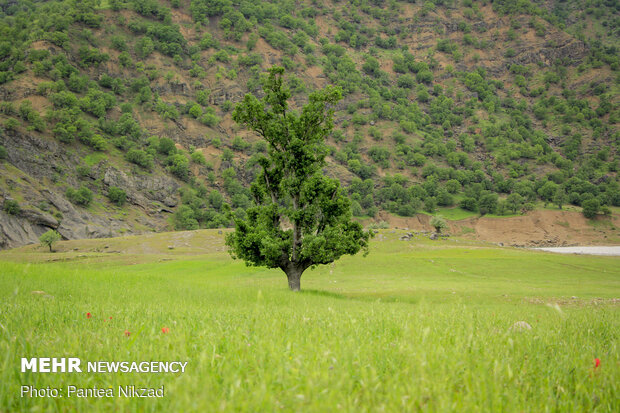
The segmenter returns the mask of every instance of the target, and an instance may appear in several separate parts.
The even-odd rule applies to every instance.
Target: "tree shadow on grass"
[[[391,295],[383,293],[371,293],[369,294],[361,293],[343,294],[324,290],[306,289],[299,292],[305,295],[307,295],[326,297],[345,300],[366,302],[389,303],[396,303],[415,304],[419,303],[420,298],[416,296],[403,296]]]

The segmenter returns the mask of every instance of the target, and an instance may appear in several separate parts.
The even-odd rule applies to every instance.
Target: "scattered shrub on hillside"
[[[231,145],[233,150],[243,152],[247,151],[251,148],[251,144],[250,143],[245,141],[242,137],[236,135],[234,139],[233,137],[232,143]]]
[[[206,50],[211,48],[218,49],[219,47],[219,43],[212,37],[211,33],[207,32],[203,35],[203,36],[199,43],[199,45],[202,50]]]
[[[111,45],[112,47],[120,52],[126,51],[127,50],[127,46],[126,41],[124,37],[120,35],[115,35],[110,38]]]
[[[437,192],[436,198],[437,200],[437,204],[440,206],[450,206],[454,205],[454,197],[444,188],[440,188]]]
[[[591,219],[595,217],[599,211],[601,207],[599,200],[595,198],[590,199],[586,200],[582,203],[583,212],[582,210],[584,216],[589,219]]]
[[[156,104],[155,109],[160,115],[164,120],[169,119],[177,120],[180,116],[179,112],[173,104],[169,104],[165,102],[160,99],[159,98]]]
[[[18,120],[14,118],[8,118],[4,123],[4,128],[8,131],[14,131],[18,128],[20,124]]]
[[[158,152],[165,155],[170,155],[176,153],[177,150],[174,142],[172,139],[165,137],[161,137],[157,145],[157,152]]]
[[[208,198],[209,203],[215,210],[219,211],[222,207],[224,203],[224,199],[220,192],[219,191],[214,189],[209,193]]]
[[[125,191],[123,189],[116,187],[113,186],[109,188],[108,193],[108,197],[111,202],[115,203],[119,207],[123,205],[126,201],[127,196]]]
[[[416,85],[416,81],[414,77],[412,75],[408,74],[404,74],[404,75],[399,76],[397,80],[397,85],[402,88],[406,88],[410,89],[414,87]]]
[[[186,205],[181,205],[173,215],[174,225],[175,230],[194,230],[199,228],[199,224],[195,217],[195,213],[190,207]]]
[[[204,124],[211,127],[217,125],[220,121],[219,117],[217,117],[215,113],[215,109],[209,107],[205,109],[205,113],[200,117],[200,122]]]
[[[478,209],[478,204],[476,199],[472,197],[467,197],[463,199],[462,199],[459,205],[462,208],[469,211],[476,212]]]
[[[425,83],[430,84],[433,80],[433,75],[431,71],[429,70],[423,70],[416,73],[416,81],[420,83]]]
[[[135,52],[139,57],[143,59],[150,55],[155,49],[155,46],[153,42],[150,37],[142,36],[136,43],[134,47]]]
[[[437,207],[437,203],[435,197],[430,197],[426,198],[424,202],[424,210],[429,213],[433,213],[436,209]]]
[[[489,193],[482,196],[478,204],[478,208],[481,215],[489,214],[493,214],[496,212],[498,204],[498,195],[493,193]]]
[[[524,199],[520,194],[516,193],[512,193],[507,197],[506,201],[507,207],[513,212],[511,213],[515,213],[522,207]]]
[[[153,157],[149,154],[142,150],[138,149],[132,149],[127,152],[126,156],[126,160],[137,165],[145,169],[151,169],[153,165]]]
[[[18,202],[14,200],[10,199],[6,199],[3,203],[3,210],[6,214],[11,215],[17,215],[20,213],[21,209]]]
[[[202,152],[201,152],[196,151],[191,154],[191,158],[192,162],[193,162],[200,165],[206,165],[207,163],[205,157]]]
[[[125,68],[134,66],[133,65],[133,61],[131,57],[127,51],[123,51],[123,52],[119,54],[118,59],[120,66]]]
[[[93,193],[90,189],[85,186],[81,186],[77,191],[73,188],[68,188],[65,194],[67,198],[74,204],[86,207],[89,206],[93,199]]]
[[[80,141],[85,144],[91,147],[97,151],[104,151],[107,147],[107,140],[100,135],[96,134],[92,135],[86,134],[80,134]]]
[[[169,171],[183,181],[187,181],[189,178],[189,164],[188,160],[185,155],[177,153],[172,155],[168,157],[167,162]]]
[[[201,117],[203,113],[203,111],[200,105],[198,104],[193,104],[195,105],[191,106],[188,112],[189,115],[197,119]]]
[[[99,64],[108,60],[109,60],[109,55],[105,53],[101,53],[98,49],[91,49],[87,46],[83,46],[78,50],[78,54],[81,61],[80,65],[84,67],[95,66],[99,66]]]
[[[87,177],[92,173],[92,169],[89,166],[85,165],[78,165],[76,168],[76,174],[78,178],[83,179]]]

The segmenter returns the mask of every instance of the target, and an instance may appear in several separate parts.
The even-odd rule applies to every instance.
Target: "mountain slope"
[[[286,66],[295,103],[300,108],[310,91],[332,83],[342,87],[345,97],[338,108],[327,172],[349,187],[354,215],[375,217],[381,210],[402,216],[456,206],[479,213],[511,214],[549,203],[578,205],[605,212],[620,204],[618,177],[618,40],[613,3],[602,2],[580,17],[586,26],[609,29],[587,31],[577,23],[579,0],[565,10],[554,2],[478,1],[413,3],[393,1],[243,1],[209,0],[175,1],[134,0],[130,1],[94,1],[2,2],[0,57],[0,153],[1,233],[0,246],[13,246],[33,241],[49,228],[57,228],[65,238],[100,237],[127,233],[230,225],[221,208],[228,201],[239,216],[252,201],[247,186],[254,175],[257,155],[265,151],[265,145],[231,121],[230,110],[248,92],[260,94],[261,73],[274,64]]]

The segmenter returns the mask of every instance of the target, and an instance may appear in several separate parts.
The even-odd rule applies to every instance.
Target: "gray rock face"
[[[123,188],[127,195],[127,201],[143,208],[148,208],[148,201],[145,196],[137,191],[133,182],[125,173],[114,168],[107,168],[104,174],[103,182],[109,187],[116,187]]]
[[[122,188],[126,191],[129,202],[131,202],[144,208],[148,207],[150,201],[158,201],[169,207],[173,207],[177,205],[176,195],[180,187],[174,179],[166,176],[148,176],[132,177],[124,172],[109,166],[105,171],[103,181],[108,186],[114,186]]]
[[[48,189],[43,189],[40,193],[54,206],[60,211],[64,214],[72,212],[75,213],[75,209],[73,205],[67,200],[58,194],[53,192]]]
[[[239,101],[243,99],[244,94],[240,87],[236,87],[228,88],[214,88],[211,92],[208,99],[210,104],[218,106],[222,104],[227,101]]]
[[[59,194],[43,188],[39,193],[47,202],[63,214],[61,220],[49,214],[35,209],[22,209],[18,215],[9,215],[0,211],[0,249],[12,248],[27,244],[38,243],[39,236],[51,229],[56,229],[64,239],[100,238],[111,237],[120,235],[120,230],[124,229],[124,233],[135,233],[131,229],[127,229],[125,224],[120,220],[96,215],[88,211],[73,205]],[[150,226],[153,222],[146,222]]]
[[[571,63],[571,65],[576,65],[584,59],[588,52],[586,45],[582,42],[576,40],[572,40],[554,47],[543,48],[537,51],[533,51],[529,48],[525,47],[517,51],[517,55],[513,58],[513,62],[524,65],[533,63],[542,62],[545,66],[549,66],[558,59],[568,59]]]
[[[67,219],[63,219],[60,225],[57,229],[62,236],[67,239],[100,238],[112,237],[113,236],[118,235],[111,227],[111,222],[101,218],[90,216],[88,223],[79,217],[72,216]]]
[[[42,139],[35,135],[18,133],[7,134],[3,138],[2,146],[5,146],[8,152],[8,161],[29,176],[39,181],[45,178],[50,178],[61,169],[62,165],[79,165],[79,159],[75,156],[70,154],[55,142]]]
[[[180,186],[174,179],[165,175],[131,175],[108,165],[105,160],[93,167],[85,179],[77,179],[76,167],[83,163],[79,152],[53,140],[45,139],[35,132],[29,133],[14,132],[1,135],[0,142],[8,151],[7,163],[19,170],[6,177],[7,188],[0,187],[0,205],[13,189],[19,190],[24,196],[24,201],[20,202],[22,210],[18,215],[9,215],[0,211],[0,250],[38,242],[39,236],[51,229],[56,229],[64,239],[100,238],[143,232],[134,228],[122,217],[116,216],[116,211],[95,211],[74,205],[65,198],[64,192],[67,186],[77,187],[84,184],[99,195],[105,195],[110,186],[118,186],[127,192],[129,202],[137,206],[141,213],[136,222],[142,228],[165,229],[167,216],[178,203],[178,190]],[[59,176],[66,185],[45,185],[46,182],[55,182]],[[42,210],[56,211],[53,215]],[[103,185],[94,184],[98,178]]]
[[[59,222],[54,217],[47,213],[31,209],[25,209],[20,212],[20,217],[25,219],[29,222],[33,224],[51,228],[58,228]]]
[[[40,223],[34,223],[29,221],[25,218],[18,216],[9,215],[1,211],[0,212],[0,249],[9,248],[35,243],[41,235],[49,230],[50,228]]]

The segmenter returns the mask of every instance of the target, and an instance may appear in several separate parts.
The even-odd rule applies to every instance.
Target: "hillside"
[[[231,111],[246,92],[260,94],[261,76],[271,65],[285,66],[296,107],[302,106],[309,92],[331,83],[341,87],[345,97],[338,107],[326,174],[339,178],[351,196],[353,213],[361,219],[381,221],[454,210],[478,214],[512,215],[543,207],[571,205],[608,216],[620,206],[619,165],[619,120],[618,2],[605,1],[391,1],[260,1],[198,0],[18,1],[0,1],[0,235],[0,248],[27,244],[52,227],[68,239],[105,237],[170,229],[216,228],[231,225],[222,208],[228,202],[239,217],[252,202],[248,186],[255,173],[257,155],[267,150],[264,143],[232,122]]]

